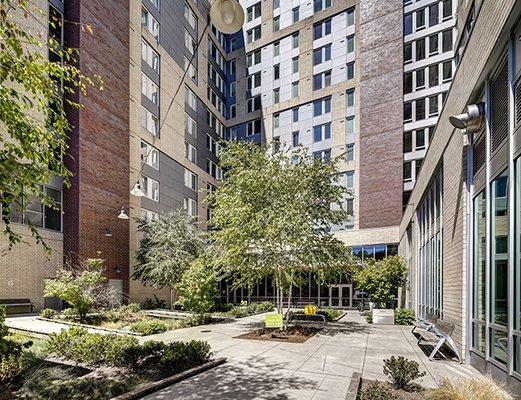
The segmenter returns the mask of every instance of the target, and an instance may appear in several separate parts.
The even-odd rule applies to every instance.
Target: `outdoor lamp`
[[[210,15],[211,21],[220,32],[227,34],[231,34],[240,30],[244,22],[244,12],[241,6],[237,0],[216,0],[211,4]]]
[[[466,107],[466,112],[461,114],[449,117],[449,122],[455,127],[459,129],[466,130],[462,133],[470,133],[478,131],[481,127],[483,118],[485,114],[485,103],[482,102],[477,104],[473,104]]]
[[[133,195],[137,197],[141,197],[145,196],[144,192],[141,189],[139,181],[134,184],[134,186],[130,192]]]
[[[118,218],[124,220],[128,220],[129,218],[129,217],[125,212],[124,206],[123,208],[122,206],[119,216],[118,214]]]

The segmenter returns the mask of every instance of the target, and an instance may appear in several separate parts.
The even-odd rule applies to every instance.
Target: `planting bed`
[[[323,329],[319,327],[309,326],[291,326],[284,330],[265,328],[246,333],[236,337],[239,339],[249,339],[258,340],[277,341],[295,343],[303,343]]]

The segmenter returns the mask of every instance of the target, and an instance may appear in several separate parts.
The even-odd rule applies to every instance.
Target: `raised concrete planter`
[[[372,320],[374,325],[394,325],[394,310],[382,309],[373,309],[373,316]]]

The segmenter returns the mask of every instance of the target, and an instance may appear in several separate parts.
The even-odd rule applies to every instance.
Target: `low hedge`
[[[233,306],[227,311],[222,314],[224,315],[239,318],[272,311],[274,307],[273,303],[268,301],[257,303],[250,303],[249,305]]]
[[[167,325],[163,322],[154,320],[144,320],[142,321],[136,322],[130,325],[129,329],[133,332],[141,333],[145,335],[150,335],[164,332],[168,329]]]
[[[58,333],[49,335],[45,345],[46,351],[58,357],[63,357],[79,363],[90,365],[104,365],[137,369],[149,367],[168,373],[176,373],[199,365],[207,361],[211,355],[210,346],[205,342],[194,340],[187,342],[174,342],[167,344],[156,341],[148,341],[141,345],[135,337],[124,335],[89,333],[85,328],[72,327]]]

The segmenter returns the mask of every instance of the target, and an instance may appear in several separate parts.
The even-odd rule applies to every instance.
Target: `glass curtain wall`
[[[474,213],[473,217],[474,233],[473,251],[474,263],[473,262],[475,283],[473,290],[473,347],[481,353],[485,354],[486,313],[485,315],[486,303],[485,283],[486,281],[486,236],[487,232],[486,217],[486,195],[484,190],[474,198]]]
[[[442,256],[442,219],[441,215],[443,191],[442,184],[442,172],[440,171],[419,208],[417,212],[418,228],[418,245],[419,249],[418,256],[419,263],[418,274],[418,291],[417,295],[418,313],[419,317],[425,317],[426,314],[432,313],[441,317],[443,313],[443,279]]]

